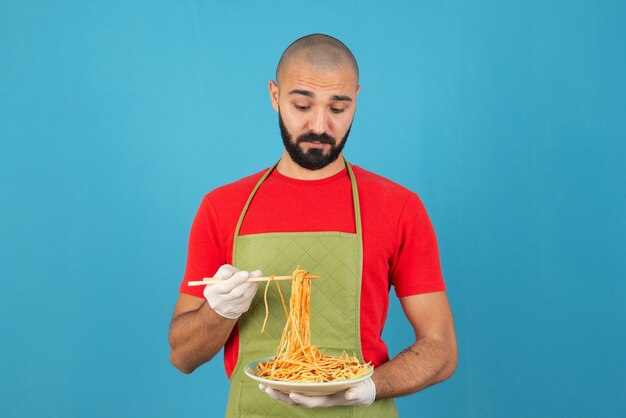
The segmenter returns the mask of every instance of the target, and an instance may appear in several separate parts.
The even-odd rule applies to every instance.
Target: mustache
[[[335,146],[336,142],[335,138],[325,133],[317,134],[310,132],[309,133],[303,134],[298,137],[296,143],[298,144],[304,142],[312,142],[317,141],[321,143],[328,144]]]

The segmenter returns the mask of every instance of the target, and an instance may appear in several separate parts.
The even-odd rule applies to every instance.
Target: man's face
[[[280,88],[270,81],[270,92],[273,106],[279,113],[279,125],[285,147],[294,162],[306,169],[313,170],[321,169],[336,160],[341,153],[348,136],[356,108],[356,99],[359,89],[357,77],[354,71],[347,66],[327,71],[314,70],[305,64],[292,63],[283,73],[279,81]]]

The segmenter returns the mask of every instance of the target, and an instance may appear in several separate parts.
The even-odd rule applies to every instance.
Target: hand
[[[223,280],[221,283],[206,286],[204,290],[204,296],[213,310],[221,316],[230,319],[235,319],[248,310],[258,287],[258,282],[247,282],[248,277],[262,277],[261,271],[257,270],[250,273],[244,271],[240,271],[234,267],[226,264],[221,266],[215,274],[214,278]]]
[[[291,405],[298,405],[309,408],[340,406],[368,406],[372,404],[376,397],[376,388],[371,378],[369,378],[343,391],[328,395],[314,396],[305,395],[293,392],[289,393],[284,393],[260,384],[259,388],[267,393],[270,397]]]

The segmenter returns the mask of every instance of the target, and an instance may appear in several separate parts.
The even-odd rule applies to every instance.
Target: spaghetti
[[[314,383],[353,379],[366,375],[372,370],[371,364],[362,364],[356,356],[349,357],[345,351],[339,357],[335,357],[322,354],[317,347],[310,344],[310,302],[311,286],[307,271],[298,268],[293,272],[292,289],[288,314],[283,294],[276,282],[287,319],[276,354],[274,359],[259,362],[255,374],[260,377],[272,380]],[[265,301],[266,315],[261,332],[263,332],[269,313],[269,308],[267,302],[267,291],[271,280],[266,283],[265,294]]]

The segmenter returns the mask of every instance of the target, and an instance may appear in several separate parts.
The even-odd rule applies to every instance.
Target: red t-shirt
[[[389,360],[386,344],[381,337],[388,310],[390,285],[394,287],[398,297],[445,290],[441,270],[435,233],[427,213],[418,196],[406,188],[352,164],[357,183],[361,213],[363,237],[363,269],[360,311],[360,334],[364,359],[377,366]],[[241,235],[274,232],[303,232],[334,231],[356,233],[350,180],[346,169],[323,180],[306,181],[289,178],[274,170],[258,190],[248,209],[240,231]],[[222,264],[232,264],[232,251],[235,228],[243,207],[253,188],[266,170],[211,191],[204,197],[193,223],[190,235],[186,270],[179,292],[203,298],[203,287],[188,287],[187,282],[212,276]],[[224,362],[227,375],[231,374],[238,356],[238,334],[236,326],[225,346]]]

